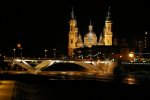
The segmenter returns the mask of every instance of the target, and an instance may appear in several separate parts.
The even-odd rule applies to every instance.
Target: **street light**
[[[101,52],[98,52],[98,59],[100,59]]]
[[[20,48],[20,55],[21,53],[20,57],[21,55],[21,61],[22,59],[22,48]]]
[[[20,55],[22,61],[22,47],[21,43],[18,43],[17,46],[20,50]]]
[[[113,51],[112,56],[113,54],[113,59],[111,60],[115,61],[115,53]]]
[[[16,51],[15,53],[16,49],[15,48],[13,49],[14,53],[14,57],[15,59]]]
[[[81,55],[82,51],[80,49],[78,52],[78,59],[82,58],[83,60],[83,56]]]
[[[43,50],[45,51],[45,57],[46,59],[47,55],[48,50],[47,49]]]
[[[56,57],[56,49],[54,47],[53,51],[54,55],[54,61]]]
[[[132,52],[130,52],[128,56],[129,56],[131,62],[133,62],[134,57],[134,53]]]
[[[89,52],[90,60],[92,59],[92,50],[90,48]]]

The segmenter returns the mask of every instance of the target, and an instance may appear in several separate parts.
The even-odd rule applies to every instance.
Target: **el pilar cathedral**
[[[95,59],[102,57],[102,59],[113,59],[115,58],[125,60],[131,60],[131,58],[129,55],[130,53],[134,54],[134,57],[132,57],[132,61],[136,59],[138,60],[145,57],[145,58],[150,57],[150,56],[146,54],[149,54],[150,46],[149,32],[145,32],[145,36],[144,34],[143,37],[138,37],[134,35],[131,34],[127,36],[126,35],[114,34],[112,31],[112,20],[111,16],[110,7],[108,7],[108,9],[104,23],[103,29],[100,30],[104,30],[98,34],[95,33],[93,29],[92,21],[90,20],[89,22],[88,31],[87,33],[83,35],[80,34],[79,29],[77,25],[77,21],[75,17],[73,7],[71,13],[71,18],[69,22],[70,28],[69,27],[68,42],[68,56],[71,57],[76,57],[81,58],[79,57],[85,58],[89,57],[89,56]],[[117,36],[120,35],[119,37]],[[85,37],[82,37],[83,36]]]
[[[105,21],[105,26],[104,24],[103,33],[102,31],[99,35],[99,37],[96,36],[98,35],[94,32],[93,27],[91,20],[90,20],[88,28],[88,33],[85,34],[84,37],[82,37],[78,30],[79,30],[77,26],[77,20],[75,18],[73,8],[72,9],[70,23],[69,21],[70,27],[69,34],[68,38],[69,36],[68,43],[69,41],[68,46],[68,56],[72,56],[74,54],[74,50],[78,48],[82,48],[86,47],[91,48],[93,46],[111,46],[113,45],[112,40],[113,36],[112,29],[112,23],[110,15],[110,7],[109,7]]]

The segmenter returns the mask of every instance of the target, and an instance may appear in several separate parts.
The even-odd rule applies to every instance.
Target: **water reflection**
[[[74,98],[78,100],[83,99],[83,100],[91,98],[91,100],[93,100],[99,98],[99,99],[103,98],[108,99],[108,97],[112,96],[112,98],[116,98],[119,96],[123,97],[127,97],[130,100],[132,96],[133,97],[141,96],[141,100],[142,100],[143,96],[150,96],[146,94],[146,91],[150,89],[150,85],[146,77],[141,78],[142,76],[129,73],[125,74],[122,76],[122,80],[116,83],[114,79],[113,81],[113,75],[112,77],[98,76],[94,76],[90,74],[89,76],[81,75],[82,76],[78,75],[73,76],[71,73],[71,75],[67,75],[61,74],[55,75],[53,74],[45,75],[46,73],[44,75],[40,75],[22,74],[18,75],[18,73],[16,76],[10,75],[14,77],[15,77],[15,81],[13,91],[12,100],[51,100],[59,99],[61,100],[66,99],[70,100],[70,99]],[[146,82],[142,80],[147,80]]]
[[[121,97],[124,98],[124,97],[128,99],[126,100],[135,99],[135,97],[139,97],[142,100],[142,98],[150,96],[146,94],[146,89],[150,90],[150,87],[147,87],[142,84],[138,85],[137,84],[137,78],[132,75],[127,75],[124,77],[122,83],[121,81],[116,83],[112,81],[104,81],[99,78],[91,80],[83,79],[87,77],[82,77],[81,81],[76,78],[78,77],[73,77],[67,78],[70,76],[66,76],[62,75],[64,76],[52,78],[56,80],[45,80],[40,79],[36,80],[27,79],[27,78],[20,81],[16,81],[14,88],[12,100],[57,100],[57,99],[61,100],[66,99],[70,100],[73,98],[78,100],[83,99],[83,100],[91,98],[89,99],[93,100],[99,98],[97,99],[102,99],[106,100],[110,98],[110,97],[115,98]],[[52,79],[50,77],[52,76],[49,76],[50,79]],[[105,78],[106,80],[108,79],[106,78]]]
[[[127,75],[123,80],[123,83],[132,84],[138,84],[138,83],[135,77],[131,75]]]

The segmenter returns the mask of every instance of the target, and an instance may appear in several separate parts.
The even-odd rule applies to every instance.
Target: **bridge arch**
[[[90,69],[88,68],[75,63],[70,63],[66,62],[68,63],[62,63],[64,62],[56,63],[56,62],[51,65],[43,69],[40,70],[43,71],[87,71]]]

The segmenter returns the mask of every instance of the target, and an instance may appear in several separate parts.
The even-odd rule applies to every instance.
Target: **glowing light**
[[[21,44],[19,42],[17,45],[18,48],[21,48]]]
[[[124,80],[124,83],[131,84],[136,84],[137,82],[135,78],[132,76],[131,75],[127,76]]]
[[[132,51],[130,54],[129,52],[129,57],[132,58],[134,57],[134,55]]]

